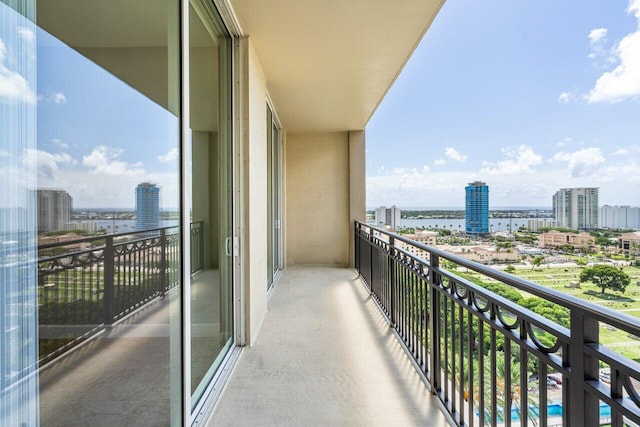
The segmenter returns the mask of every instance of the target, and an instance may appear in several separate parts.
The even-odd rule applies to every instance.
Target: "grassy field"
[[[544,266],[533,269],[517,269],[513,274],[517,276],[556,290],[626,314],[640,319],[640,286],[636,283],[640,282],[640,268],[626,265],[623,269],[631,278],[631,283],[624,293],[614,292],[607,290],[603,294],[598,286],[588,283],[580,283],[580,288],[570,288],[571,282],[579,282],[579,275],[583,268],[579,267],[548,268]],[[640,338],[626,333],[606,325],[601,325],[600,332],[600,339],[603,344],[622,355],[640,362]],[[487,282],[492,282],[492,280],[478,275],[477,277]],[[523,297],[532,296],[522,292]]]

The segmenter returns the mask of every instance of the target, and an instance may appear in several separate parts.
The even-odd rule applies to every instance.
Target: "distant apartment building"
[[[85,232],[89,234],[93,234],[97,233],[98,229],[98,223],[95,221],[76,221],[65,224],[65,229],[70,230],[80,230]]]
[[[625,229],[640,229],[640,207],[622,206],[615,206],[605,205],[599,208],[599,228]]]
[[[438,233],[434,232],[425,231],[420,233],[403,235],[403,237],[410,239],[422,244],[429,246],[435,246]],[[396,246],[412,254],[422,258],[427,258],[427,252],[423,250],[410,245],[403,242],[396,242]]]
[[[498,250],[496,247],[480,246],[467,247],[455,246],[444,246],[440,249],[450,253],[472,261],[484,264],[499,263],[505,263],[517,262],[519,259],[519,253],[516,248],[502,249]]]
[[[375,225],[381,227],[389,226],[392,229],[397,230],[400,225],[401,214],[401,210],[395,206],[388,208],[381,206],[375,210]]]
[[[145,182],[140,184],[136,188],[136,229],[141,230],[159,228],[160,224],[159,197],[160,189],[154,184]]]
[[[37,189],[37,223],[38,233],[45,233],[64,229],[66,224],[71,220],[72,202],[71,196],[65,190],[43,189]]]
[[[575,229],[593,229],[598,228],[598,205],[599,188],[565,188],[557,191],[552,198],[554,218],[558,223],[559,227]]]
[[[637,232],[626,233],[622,234],[619,239],[620,243],[620,247],[621,251],[625,254],[632,255],[640,255],[640,232],[636,231]]]
[[[543,229],[553,228],[555,227],[559,227],[558,221],[550,219],[530,219],[527,223],[527,227],[529,231],[534,232],[538,232]]]
[[[476,181],[468,184],[465,188],[465,229],[467,233],[472,233],[476,234],[489,232],[489,188],[484,182]]]
[[[561,232],[556,230],[552,230],[542,234],[538,238],[538,245],[541,247],[550,248],[554,248],[566,245],[570,245],[577,248],[587,249],[595,245],[595,238],[585,231],[578,234]]]

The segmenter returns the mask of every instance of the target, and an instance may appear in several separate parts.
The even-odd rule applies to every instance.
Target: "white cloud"
[[[57,104],[62,105],[67,103],[67,100],[65,95],[61,92],[56,92],[58,93],[53,93],[51,96],[52,101]]]
[[[7,48],[2,39],[0,39],[0,100],[11,102],[19,102],[34,103],[36,100],[36,95],[25,78],[20,74],[14,71],[11,71],[5,64]]]
[[[591,30],[588,36],[590,43],[590,53],[588,54],[588,58],[594,61],[594,65],[599,66],[603,66],[616,60],[610,56],[610,51],[605,47],[607,32],[608,32],[606,28],[597,28],[592,30]],[[600,63],[596,63],[595,60],[599,60]]]
[[[434,163],[435,166],[441,166],[447,163],[447,161],[445,159],[441,158],[434,161]]]
[[[82,165],[91,168],[90,174],[98,174],[114,176],[120,175],[133,176],[143,174],[144,170],[141,162],[129,163],[118,159],[123,151],[119,149],[115,149],[102,146],[96,146],[88,156],[83,156]]]
[[[640,96],[640,28],[626,36],[613,48],[613,58],[618,65],[613,70],[603,73],[597,80],[594,87],[586,96],[588,103],[594,103],[605,102],[614,103],[636,98]],[[627,13],[632,14],[639,20],[640,27],[640,0],[631,0],[627,9]]]
[[[32,29],[25,27],[17,27],[17,31],[20,36],[26,41],[30,43],[34,43],[36,39],[36,36]]]
[[[629,154],[629,150],[628,150],[624,148],[619,148],[612,154],[615,155],[625,155]]]
[[[534,166],[542,164],[542,156],[535,153],[530,146],[522,145],[516,148],[510,147],[502,147],[502,151],[507,159],[494,163],[483,161],[480,172],[489,175],[510,175],[523,174],[535,172]]]
[[[61,148],[65,149],[69,147],[69,145],[60,139],[59,138],[55,138],[51,140],[55,145],[60,147]]]
[[[452,147],[446,147],[445,152],[445,156],[450,159],[454,160],[458,162],[465,162],[468,156],[462,154]]]
[[[627,9],[627,13],[632,14],[640,21],[640,0],[630,0],[629,5]]]
[[[545,206],[551,204],[551,196],[560,177],[556,171],[540,171],[533,183],[530,175],[526,174],[509,176],[508,180],[496,178],[487,181],[485,174],[466,170],[427,172],[423,169],[398,169],[393,173],[371,175],[367,177],[367,206],[396,205],[403,208],[412,207],[464,207],[465,193],[464,187],[470,182],[478,180],[486,181],[490,187],[491,196],[491,206]]]
[[[604,40],[607,34],[607,29],[605,28],[598,28],[591,30],[588,36],[589,40],[593,44],[600,42]]]
[[[600,168],[604,163],[605,159],[598,147],[591,147],[572,152],[559,152],[554,155],[551,162],[566,163],[570,170],[572,177],[582,177],[593,176],[598,173]]]
[[[23,156],[23,162],[31,166],[36,168],[38,177],[51,180],[55,179],[56,175],[59,170],[59,165],[74,165],[78,163],[68,153],[51,153],[41,150],[28,149]]]
[[[172,148],[171,150],[164,155],[162,155],[158,156],[158,160],[162,163],[166,163],[171,162],[177,159],[178,157],[178,149],[176,148]]]
[[[569,137],[567,137],[562,140],[557,142],[556,145],[558,147],[564,147],[569,145],[573,143],[573,139]]]
[[[565,104],[569,102],[570,100],[570,94],[566,92],[564,92],[559,95],[558,100],[559,103],[563,103]]]
[[[56,154],[53,154],[53,157],[57,164],[63,164],[76,165],[78,162],[69,155],[70,154],[64,153],[60,153]]]

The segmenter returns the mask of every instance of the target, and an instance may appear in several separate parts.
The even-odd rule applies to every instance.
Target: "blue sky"
[[[66,189],[72,197],[76,208],[87,207],[132,208],[134,204],[135,186],[144,181],[153,182],[161,186],[161,205],[166,208],[175,208],[178,204],[177,146],[179,133],[177,118],[142,94],[40,29],[37,30],[38,85],[38,187]]]
[[[369,207],[394,204],[403,207],[463,207],[465,184],[475,180],[486,181],[490,187],[491,206],[551,206],[551,195],[561,187],[600,186],[600,204],[626,204],[638,206],[640,193],[640,0],[572,1],[448,0],[399,78],[389,92],[367,127],[367,203]]]
[[[534,0],[448,0],[423,40],[367,127],[367,206],[396,205],[403,207],[463,207],[465,183],[481,179],[489,184],[491,206],[551,206],[551,196],[560,187],[598,186],[601,204],[640,205],[640,0],[590,0],[580,1]],[[166,110],[35,26],[15,19],[0,32],[0,100],[5,106],[24,101],[38,106],[37,150],[23,153],[23,158],[38,167],[38,187],[63,188],[72,195],[75,207],[133,208],[135,186],[144,180],[161,185],[163,208],[177,207],[177,154],[178,120]],[[19,69],[20,46],[37,46],[37,82],[23,78]],[[9,163],[9,151],[0,151],[0,159]],[[13,13],[0,5],[0,15]],[[1,174],[12,175],[5,167]]]
[[[0,107],[14,115],[24,107],[37,110],[36,147],[16,153],[9,138],[2,137],[0,149],[0,177],[14,184],[24,181],[26,167],[37,170],[37,182],[29,180],[23,184],[28,187],[64,189],[72,196],[74,208],[134,208],[135,186],[146,181],[158,184],[161,189],[161,205],[165,208],[175,208],[178,204],[178,158],[179,120],[164,108],[22,17],[9,8],[0,3],[0,20],[5,23],[0,32]],[[30,66],[36,70],[30,77],[24,73]]]

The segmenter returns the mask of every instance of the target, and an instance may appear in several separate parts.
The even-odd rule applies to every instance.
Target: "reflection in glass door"
[[[191,186],[190,205],[191,225],[191,247],[196,248],[191,254],[192,273],[190,286],[191,296],[191,378],[192,410],[196,407],[222,360],[232,345],[232,245],[232,160],[230,122],[230,88],[231,46],[230,39],[219,19],[209,2],[204,0],[192,0],[190,10],[189,43],[189,67]]]
[[[29,108],[36,108],[37,150],[32,150],[37,170],[37,187],[30,188],[38,202],[38,271],[32,282],[37,298],[40,426],[78,425],[105,426],[126,425],[181,425],[183,417],[182,378],[182,301],[179,192],[180,103],[180,1],[174,0],[143,2],[126,0],[96,1],[37,1],[36,25],[21,23],[11,31],[33,45],[37,63],[37,89]],[[0,24],[13,12],[0,1]]]

